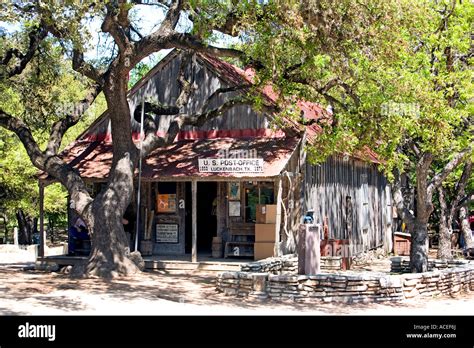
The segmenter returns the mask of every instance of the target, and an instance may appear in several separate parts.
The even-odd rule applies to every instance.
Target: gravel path
[[[185,273],[172,274],[161,272],[148,272],[131,278],[108,281],[97,279],[72,279],[64,274],[22,270],[26,263],[0,263],[0,314],[5,315],[221,315],[369,315],[472,315],[474,308],[474,293],[460,295],[455,298],[445,297],[386,304],[348,304],[321,303],[309,304],[273,302],[268,300],[260,302],[249,301],[225,296],[214,291],[215,274],[207,273],[183,274]]]

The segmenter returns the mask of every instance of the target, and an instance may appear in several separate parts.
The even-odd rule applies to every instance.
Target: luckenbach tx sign
[[[263,159],[255,158],[212,158],[206,159],[199,159],[199,172],[204,172],[221,173],[225,172],[230,173],[263,173],[263,166],[264,162]]]

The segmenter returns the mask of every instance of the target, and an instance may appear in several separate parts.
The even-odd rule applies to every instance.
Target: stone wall
[[[296,255],[285,255],[281,257],[274,257],[254,262],[241,265],[241,272],[263,273],[278,274],[297,274],[298,270],[298,259]],[[325,257],[321,257],[321,270],[342,270],[342,257],[334,256],[327,256]]]
[[[428,271],[440,270],[469,264],[474,264],[471,260],[447,260],[429,259],[428,262]],[[410,273],[409,263],[409,257],[393,257],[389,260],[391,260],[391,273]]]
[[[474,265],[466,264],[457,267],[418,274],[410,274],[390,275],[382,273],[368,272],[354,272],[350,271],[334,273],[324,273],[312,276],[302,275],[238,272],[225,272],[218,275],[216,282],[216,289],[224,294],[248,297],[267,298],[278,300],[288,300],[300,302],[322,301],[327,302],[343,302],[347,303],[366,302],[398,301],[421,296],[434,296],[440,294],[455,294],[461,291],[474,291]]]

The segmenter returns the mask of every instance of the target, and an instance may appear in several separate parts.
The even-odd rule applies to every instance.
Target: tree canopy
[[[285,1],[185,0],[165,1],[118,0],[101,3],[85,2],[59,4],[50,0],[0,4],[0,20],[20,27],[14,33],[1,36],[1,86],[0,125],[16,134],[24,146],[32,164],[63,183],[75,203],[75,207],[98,232],[94,243],[102,248],[109,243],[109,249],[94,250],[91,258],[123,270],[113,260],[124,242],[120,217],[131,200],[133,186],[133,174],[140,155],[133,141],[127,93],[131,77],[132,83],[148,69],[145,59],[163,50],[179,49],[191,54],[199,52],[221,57],[255,70],[256,89],[271,83],[279,99],[278,107],[271,111],[302,121],[294,105],[298,99],[319,102],[330,111],[316,121],[323,128],[316,142],[307,148],[312,161],[323,161],[329,154],[356,151],[368,146],[376,151],[388,176],[394,178],[394,170],[411,172],[418,191],[417,217],[407,210],[401,199],[397,200],[402,217],[419,230],[413,236],[422,235],[433,206],[433,193],[456,167],[472,154],[473,119],[472,98],[472,43],[471,36],[474,7],[473,2],[458,0],[426,1],[391,0]],[[83,180],[59,158],[58,154],[71,128],[81,121],[102,92],[109,112],[113,139],[113,163],[106,190],[94,200],[88,193]],[[179,80],[181,90],[176,105],[165,106],[170,115],[176,115],[165,138],[156,134],[156,125],[151,122],[144,141],[143,157],[157,147],[168,144],[184,125],[198,125],[221,113],[221,109],[197,115],[180,114],[181,107],[191,98],[192,88],[182,73]],[[136,10],[143,7],[158,10],[154,26],[145,31]],[[249,92],[245,100],[257,107],[265,107],[258,93]],[[94,46],[106,47],[95,60],[87,56]],[[97,215],[105,206],[117,213],[113,216]],[[95,221],[106,219],[108,224],[98,226]],[[91,28],[101,25],[97,36]],[[439,163],[439,170],[432,165]]]

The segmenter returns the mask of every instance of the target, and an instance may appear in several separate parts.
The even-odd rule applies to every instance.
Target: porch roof
[[[163,148],[155,149],[145,160],[142,165],[142,180],[149,181],[174,178],[183,180],[189,178],[264,178],[278,176],[284,168],[300,141],[297,137],[287,138],[265,138],[226,138],[191,140],[181,140]],[[112,142],[75,141],[67,150],[62,153],[64,160],[78,170],[82,178],[99,181],[107,178],[112,161]],[[199,172],[198,159],[218,158],[218,151],[226,149],[237,150],[256,150],[257,157],[264,160],[263,172],[251,173],[233,173],[225,172],[221,173]],[[39,177],[44,180],[48,178],[43,174]]]

